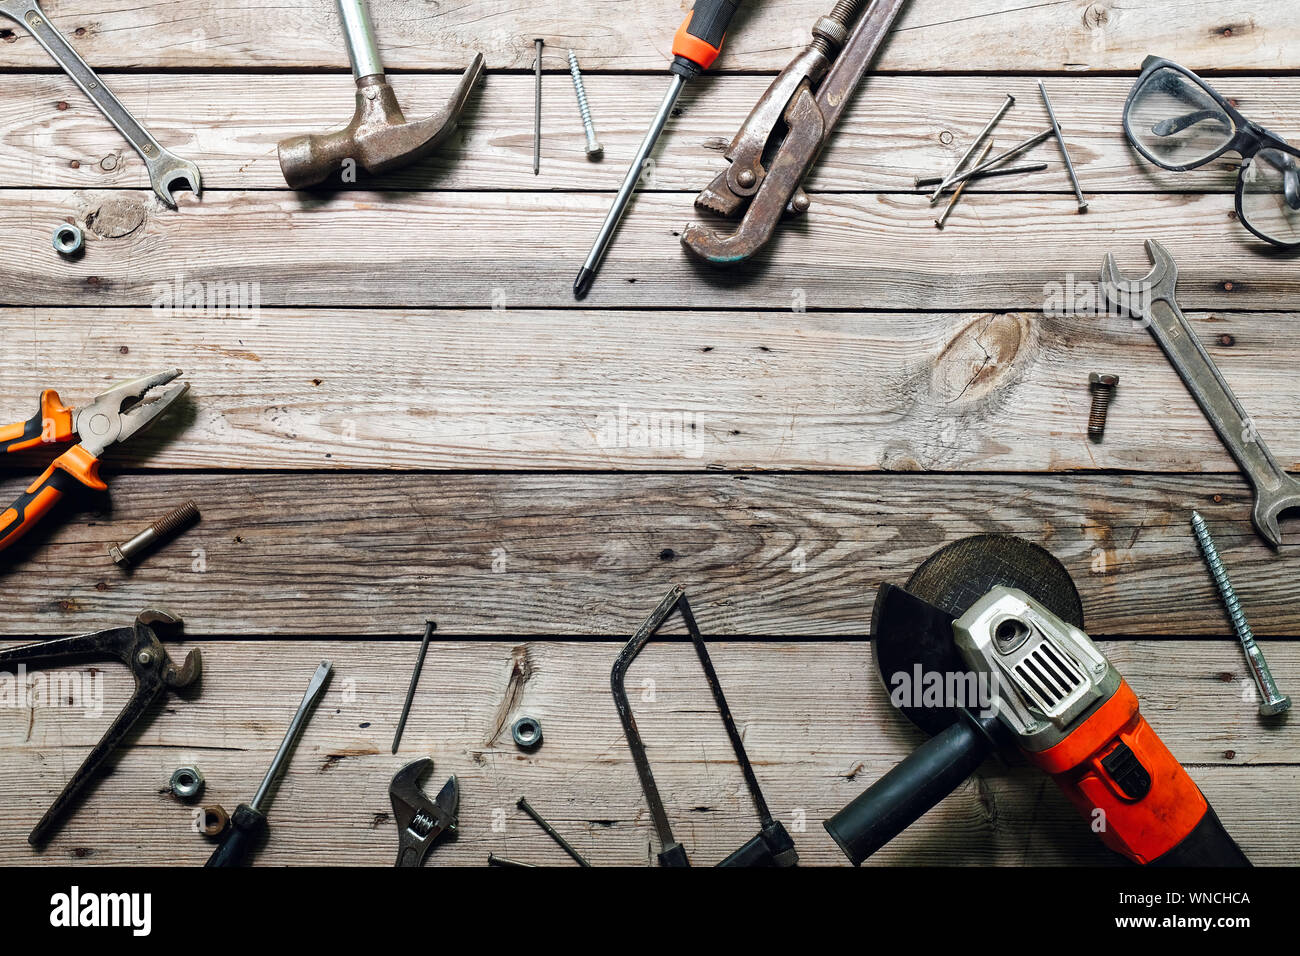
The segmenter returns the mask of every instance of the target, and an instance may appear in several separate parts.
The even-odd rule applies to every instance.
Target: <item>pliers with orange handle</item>
[[[114,386],[80,409],[64,405],[55,391],[47,390],[41,394],[39,412],[27,422],[0,428],[0,453],[17,452],[48,444],[80,441],[60,457],[0,515],[0,551],[6,548],[27,533],[63,496],[81,485],[99,491],[108,489],[99,476],[100,457],[110,445],[126,440],[143,430],[188,390],[188,383],[169,384],[184,373],[179,369],[171,369]]]

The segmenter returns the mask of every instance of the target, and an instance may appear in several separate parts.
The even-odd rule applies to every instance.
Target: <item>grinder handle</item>
[[[827,830],[855,866],[861,863],[935,806],[973,773],[995,747],[991,735],[997,723],[995,716],[981,720],[968,714],[919,747],[848,805],[823,824]]]

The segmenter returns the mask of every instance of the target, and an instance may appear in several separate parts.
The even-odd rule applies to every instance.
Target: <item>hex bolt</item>
[[[1272,716],[1287,711],[1291,705],[1290,698],[1280,693],[1262,652],[1257,643],[1204,519],[1195,510],[1191,517],[1191,524],[1202,553],[1244,652],[1261,699],[1259,710],[1260,716]]]
[[[147,553],[177,536],[200,519],[200,514],[194,502],[190,501],[174,510],[125,543],[113,546],[109,553],[115,563],[123,569],[130,568]]]
[[[603,154],[603,147],[597,139],[583,80],[575,52],[571,48],[568,52],[569,69],[573,82],[586,138],[586,154],[589,159],[599,159]]]
[[[1119,380],[1118,375],[1094,372],[1089,375],[1089,383],[1092,394],[1092,400],[1088,423],[1088,435],[1091,440],[1098,441],[1102,439],[1106,425],[1109,407]]]

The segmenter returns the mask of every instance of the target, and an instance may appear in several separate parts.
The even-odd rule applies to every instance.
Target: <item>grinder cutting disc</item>
[[[892,690],[894,674],[916,675],[918,664],[921,674],[964,674],[970,671],[956,647],[950,625],[993,587],[1003,585],[1024,591],[1062,619],[1083,629],[1083,612],[1079,594],[1066,568],[1046,550],[1021,538],[1004,535],[978,535],[959,540],[935,552],[913,574],[903,589],[882,584],[873,613],[872,642],[877,668],[887,688]],[[957,711],[951,707],[927,706],[902,706],[901,711],[927,734],[935,735],[957,719]]]

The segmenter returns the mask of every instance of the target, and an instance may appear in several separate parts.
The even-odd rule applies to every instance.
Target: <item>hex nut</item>
[[[530,716],[521,716],[512,724],[511,733],[515,744],[523,750],[534,750],[542,743],[543,735],[540,721]]]
[[[61,255],[65,257],[71,257],[76,255],[84,249],[84,235],[81,229],[74,224],[59,224],[53,233],[52,242],[53,248]]]
[[[189,802],[195,800],[201,795],[204,788],[204,779],[202,773],[194,766],[182,766],[174,771],[170,780],[170,789],[177,798],[185,802]]]

